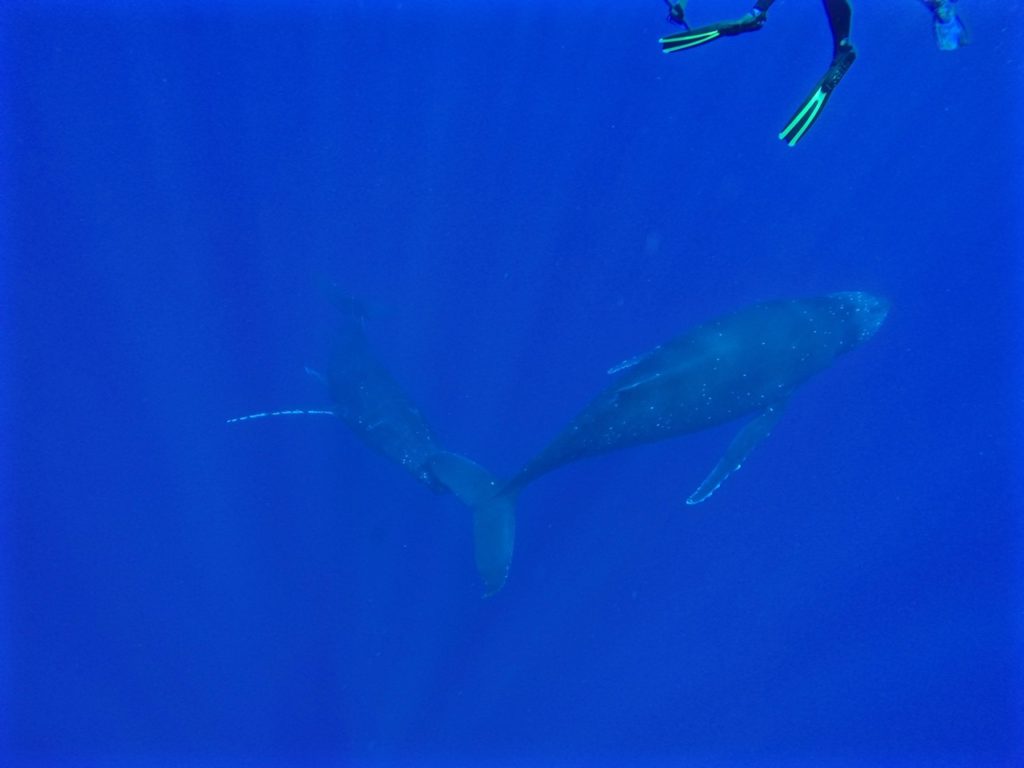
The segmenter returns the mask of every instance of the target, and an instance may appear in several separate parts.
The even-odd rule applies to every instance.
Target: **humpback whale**
[[[888,314],[889,302],[866,293],[846,291],[817,297],[759,303],[705,323],[649,351],[611,368],[612,381],[542,450],[505,484],[496,483],[473,463],[457,455],[438,451],[427,460],[432,475],[473,508],[476,564],[489,595],[504,585],[513,552],[516,502],[519,493],[533,481],[570,462],[639,444],[699,431],[746,416],[754,417],[741,429],[707,477],[686,501],[692,505],[706,500],[772,430],[793,391],[811,376],[828,368],[840,356],[860,346],[874,335]]]
[[[360,303],[346,296],[335,296],[334,300],[340,311],[340,320],[332,340],[326,376],[326,382],[333,405],[333,411],[369,446],[391,459],[436,493],[444,493],[449,489],[435,477],[429,467],[428,460],[441,450],[434,432],[419,409],[373,352],[364,332],[365,312]]]
[[[365,334],[365,310],[361,302],[329,286],[332,302],[338,308],[340,319],[332,339],[326,376],[307,367],[307,371],[327,386],[333,405],[332,409],[294,409],[255,413],[227,419],[227,424],[271,417],[298,415],[318,415],[338,417],[367,445],[403,468],[438,495],[454,491],[460,499],[472,499],[475,504],[495,494],[496,482],[488,472],[465,457],[443,451],[433,430],[419,408],[376,356]],[[459,472],[445,482],[432,471],[432,459],[443,453],[450,462],[458,462]]]
[[[402,467],[419,481],[439,495],[453,490],[460,499],[470,499],[475,503],[494,493],[495,481],[486,470],[461,455],[444,452],[433,430],[419,408],[376,356],[367,339],[364,326],[366,314],[362,303],[336,291],[332,299],[340,311],[340,321],[333,337],[325,380],[333,405],[333,414],[341,418],[363,442]],[[459,472],[444,482],[432,471],[432,459],[442,453],[459,464]]]

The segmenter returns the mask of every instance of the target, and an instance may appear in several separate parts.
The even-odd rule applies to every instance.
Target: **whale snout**
[[[851,318],[855,326],[858,343],[863,343],[872,337],[877,331],[885,320],[890,308],[890,303],[887,299],[863,292],[850,291],[831,294],[835,298],[840,299],[849,309]]]

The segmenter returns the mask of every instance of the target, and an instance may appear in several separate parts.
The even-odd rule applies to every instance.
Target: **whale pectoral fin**
[[[699,487],[691,494],[686,503],[690,505],[699,503],[711,496],[730,474],[740,467],[754,447],[762,440],[768,436],[780,417],[785,403],[777,403],[772,405],[746,425],[732,441],[723,457]]]

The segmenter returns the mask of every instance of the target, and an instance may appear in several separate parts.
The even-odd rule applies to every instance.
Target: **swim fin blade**
[[[688,29],[683,32],[660,38],[663,52],[669,53],[694,47],[710,42],[723,36],[733,36],[760,29],[766,21],[766,15],[763,9],[756,9],[737,20],[722,22],[693,29]]]
[[[721,36],[721,30],[715,25],[714,27],[704,27],[660,38],[659,42],[664,53],[669,53],[695,47],[712,41]]]
[[[811,95],[800,107],[780,134],[779,138],[784,141],[791,147],[795,146],[817,119],[829,98],[832,91],[827,91],[818,86]]]
[[[829,68],[816,86],[814,90],[797,111],[779,135],[780,139],[784,141],[791,147],[800,141],[820,115],[835,88],[849,69],[856,57],[855,49],[847,43],[834,58]]]

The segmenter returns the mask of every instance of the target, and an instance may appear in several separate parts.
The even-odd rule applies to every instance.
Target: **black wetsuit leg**
[[[850,34],[852,9],[848,0],[823,0],[824,9],[827,15],[830,28],[833,38],[833,56],[835,57],[850,46],[849,39]]]

